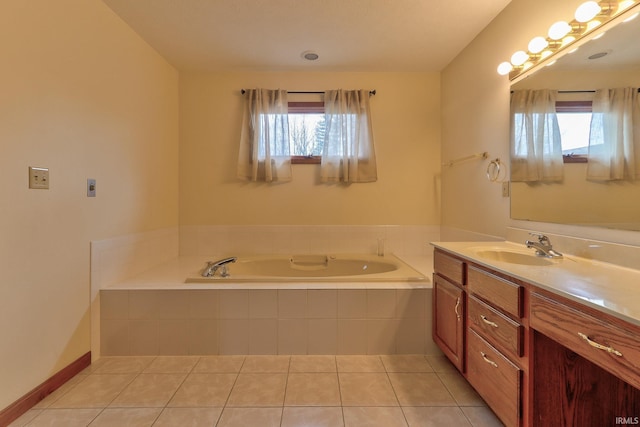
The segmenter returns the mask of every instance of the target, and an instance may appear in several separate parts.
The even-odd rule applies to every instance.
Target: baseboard
[[[88,352],[58,372],[38,386],[4,409],[0,411],[0,427],[7,426],[22,415],[47,396],[56,390],[77,374],[83,370],[91,364],[91,352]]]

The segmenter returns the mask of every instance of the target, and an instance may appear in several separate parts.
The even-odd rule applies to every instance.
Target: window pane
[[[325,129],[324,113],[289,113],[289,128],[290,142],[292,150],[292,155],[297,156],[318,156],[322,155]]]
[[[576,155],[582,154],[586,155],[588,151],[590,126],[591,118],[591,113],[557,113],[559,129],[560,129],[563,155],[573,154]]]

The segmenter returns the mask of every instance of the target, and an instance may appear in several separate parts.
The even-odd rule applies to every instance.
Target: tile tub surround
[[[104,425],[175,426],[190,425],[260,427],[267,425],[290,427],[308,425],[338,427],[381,426],[443,426],[490,427],[502,425],[475,392],[443,356],[404,355],[400,356],[293,356],[253,356],[103,357],[14,422],[10,427],[52,425],[58,426],[81,425]]]
[[[431,338],[431,288],[413,289],[194,289],[178,290],[136,289],[106,289],[101,291],[101,341],[102,355],[185,355],[250,354],[439,354]]]

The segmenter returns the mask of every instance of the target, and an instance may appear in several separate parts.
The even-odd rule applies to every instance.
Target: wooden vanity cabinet
[[[464,287],[464,264],[461,260],[437,251],[434,257],[435,272],[433,278],[434,287],[433,292],[433,328],[432,335],[435,342],[459,371],[464,372],[465,368],[464,350],[465,340],[465,324],[466,300]]]

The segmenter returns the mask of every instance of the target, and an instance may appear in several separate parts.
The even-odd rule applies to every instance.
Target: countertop
[[[506,242],[432,242],[433,246],[453,253],[477,264],[485,266],[515,278],[609,314],[640,327],[640,270],[622,267],[612,264],[565,254],[560,260],[549,259],[548,265],[531,265],[500,261],[481,256],[478,252],[487,251],[507,251],[535,257],[533,249],[527,249],[524,245]]]

